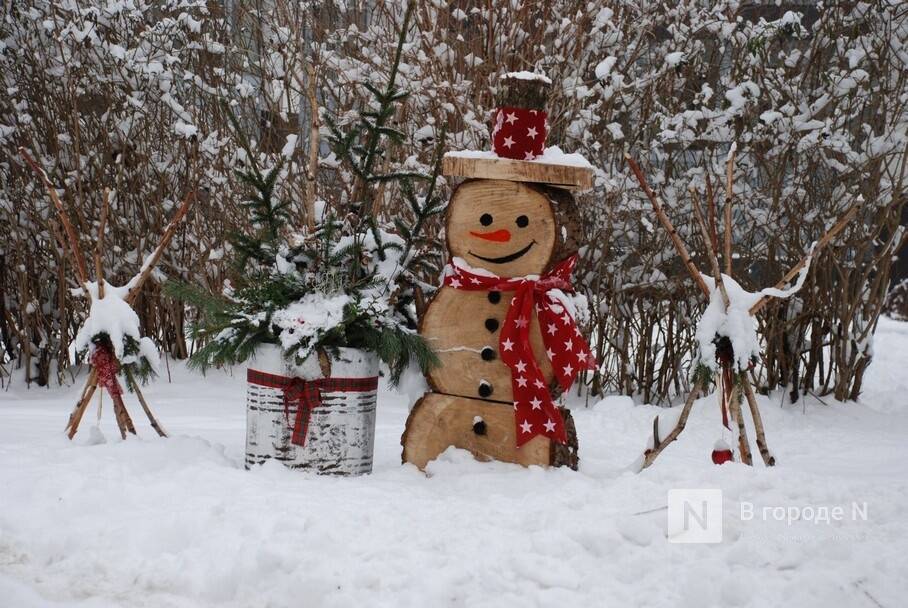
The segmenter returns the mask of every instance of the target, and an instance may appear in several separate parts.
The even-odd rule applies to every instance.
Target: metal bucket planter
[[[359,475],[372,472],[377,392],[378,359],[371,353],[352,348],[339,348],[337,356],[309,357],[302,366],[291,365],[284,361],[278,346],[265,345],[247,365],[247,418],[246,469],[273,458],[289,468],[335,475]]]

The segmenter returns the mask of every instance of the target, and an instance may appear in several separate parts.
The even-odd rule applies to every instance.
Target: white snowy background
[[[100,424],[106,443],[89,445],[95,411],[90,409],[73,443],[62,432],[79,387],[47,391],[14,386],[0,395],[0,607],[77,607],[540,606],[679,606],[904,607],[908,581],[905,575],[908,435],[908,325],[882,318],[875,342],[875,356],[860,404],[810,401],[780,408],[780,394],[760,399],[777,467],[712,464],[708,455],[722,428],[714,396],[699,400],[684,435],[641,475],[628,470],[646,442],[657,407],[633,405],[629,398],[611,396],[588,408],[573,406],[582,450],[579,472],[477,463],[464,453],[449,453],[426,474],[400,463],[400,441],[410,397],[387,390],[380,395],[374,475],[358,478],[331,478],[291,472],[278,464],[243,470],[245,422],[242,373],[198,376],[170,363],[174,382],[161,378],[145,391],[171,438],[159,440],[133,409],[141,437],[121,442],[108,408]],[[724,493],[724,540],[718,545],[671,544],[666,537],[667,490],[675,488],[721,488]],[[763,507],[802,508],[843,506],[845,518],[834,522],[761,520]],[[867,521],[851,518],[852,503],[866,504]],[[754,504],[754,520],[741,521],[741,503]]]

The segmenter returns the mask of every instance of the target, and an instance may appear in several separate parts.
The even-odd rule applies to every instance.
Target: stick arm
[[[138,297],[141,287],[151,274],[175,234],[176,229],[187,213],[195,197],[194,191],[189,191],[184,198],[180,207],[165,229],[158,245],[151,255],[145,260],[138,274],[131,279],[127,285],[128,291],[125,301],[131,306]]]
[[[71,251],[73,255],[80,282],[83,286],[88,283],[88,276],[85,258],[81,250],[75,229],[69,219],[53,185],[46,172],[26,150],[21,145],[18,149],[19,154],[38,176],[41,180],[56,209],[67,235]]]
[[[625,160],[632,171],[649,199],[660,222],[669,235],[678,253],[692,277],[702,292],[709,298],[710,293],[700,271],[692,260],[686,247],[664,210],[661,202],[649,186],[639,166],[629,154],[625,153]]]
[[[863,201],[858,200],[853,204],[827,232],[823,234],[812,249],[810,253],[801,258],[798,263],[794,265],[774,287],[776,289],[783,289],[811,260],[821,249],[827,245],[854,219]],[[770,300],[770,296],[763,295],[758,301],[753,304],[749,310],[751,317],[761,310]]]

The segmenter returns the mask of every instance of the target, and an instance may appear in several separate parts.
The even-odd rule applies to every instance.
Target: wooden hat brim
[[[442,168],[444,175],[470,178],[493,179],[544,184],[572,190],[587,190],[593,187],[593,170],[587,167],[500,158],[490,158],[444,155]]]

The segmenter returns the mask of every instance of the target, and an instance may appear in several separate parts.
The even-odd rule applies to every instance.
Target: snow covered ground
[[[908,372],[908,325],[883,319],[862,404],[779,405],[779,395],[763,400],[763,412],[778,467],[713,466],[708,455],[721,432],[715,399],[700,400],[682,437],[641,475],[627,470],[643,448],[658,407],[633,406],[628,398],[613,397],[575,413],[581,448],[581,471],[526,469],[504,464],[481,464],[455,452],[433,465],[429,477],[399,462],[399,439],[407,412],[407,398],[389,392],[380,396],[375,473],[365,478],[334,479],[289,472],[279,465],[243,470],[244,386],[240,378],[215,373],[204,379],[174,368],[174,383],[159,380],[145,391],[171,438],[162,441],[143,423],[140,438],[120,442],[108,408],[101,425],[107,443],[87,444],[96,413],[90,410],[75,443],[61,434],[78,389],[26,391],[17,385],[0,395],[0,604],[3,608],[143,606],[191,607],[440,606],[680,606],[897,607],[905,605],[908,495]],[[719,544],[675,544],[666,539],[667,491],[682,488],[720,488],[724,494],[724,538]],[[839,521],[818,521],[815,514],[842,507]],[[797,522],[777,521],[811,506]]]

